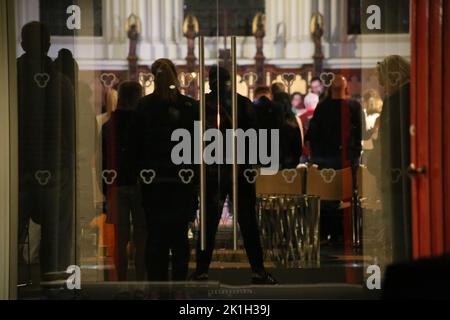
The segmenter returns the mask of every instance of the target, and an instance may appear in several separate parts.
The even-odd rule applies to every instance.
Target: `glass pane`
[[[250,292],[237,290],[231,297],[270,298],[300,297],[307,283],[330,288],[328,283],[339,284],[330,294],[368,297],[366,280],[374,266],[384,272],[387,265],[410,256],[410,201],[407,168],[409,164],[409,120],[410,2],[301,0],[229,1],[138,0],[84,1],[17,0],[16,4],[20,180],[19,255],[19,297],[26,298],[42,294],[55,299],[73,295],[81,282],[85,298],[159,298],[164,297],[229,298],[230,291],[220,289],[221,284],[255,285]],[[205,109],[200,109],[202,80],[205,85]],[[237,165],[233,163],[233,137],[236,136]],[[266,292],[256,285],[280,283]],[[201,223],[205,228],[205,249],[201,244]],[[199,205],[204,202],[205,219],[201,219]],[[205,183],[201,189],[201,168],[205,169]],[[199,36],[204,37],[204,47],[200,49]],[[204,79],[199,67],[204,64]]]

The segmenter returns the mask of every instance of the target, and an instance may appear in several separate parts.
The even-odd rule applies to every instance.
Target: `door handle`
[[[407,171],[410,176],[415,177],[421,175],[426,175],[427,171],[425,166],[419,167],[418,167],[413,163],[408,167]]]
[[[206,127],[206,114],[205,110],[206,106],[205,91],[205,66],[204,43],[204,37],[200,36],[198,41],[199,47],[199,98],[201,131],[200,138],[200,207],[200,217],[199,221],[200,227],[200,247],[201,251],[206,251],[206,202],[205,198],[206,190],[206,169],[203,157],[205,146],[203,139]]]
[[[233,166],[232,170],[233,174],[233,186],[232,190],[233,196],[233,203],[232,201],[233,209],[233,247],[235,251],[238,249],[238,237],[237,233],[238,209],[238,177],[237,154],[237,139],[236,134],[238,125],[238,121],[237,90],[237,54],[236,39],[237,39],[234,35],[231,39],[231,44],[232,66],[231,70],[232,84],[232,106],[233,148]]]

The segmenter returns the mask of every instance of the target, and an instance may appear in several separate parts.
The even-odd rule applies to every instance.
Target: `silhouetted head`
[[[337,74],[339,75],[336,75],[331,85],[330,90],[332,99],[345,99],[347,96],[347,90],[348,84],[346,79],[343,75]]]
[[[224,90],[229,91],[231,87],[231,78],[230,74],[228,70],[222,67],[214,66],[213,65],[210,69],[209,74],[209,86],[211,91],[213,92],[217,92],[217,90]]]
[[[71,51],[69,49],[63,48],[58,52],[58,56],[57,59],[64,61],[69,61],[73,60],[73,55]]]
[[[22,28],[21,35],[21,45],[24,51],[29,54],[33,56],[41,57],[47,55],[50,47],[50,34],[45,24],[38,22],[34,21],[27,24]]]
[[[157,68],[159,65],[164,64],[168,65],[171,69],[173,73],[173,74],[177,75],[177,73],[176,68],[174,64],[170,59],[162,58],[157,60],[156,60],[152,66],[152,73],[153,71],[153,67]]]
[[[263,96],[267,97],[270,100],[272,100],[272,94],[270,88],[267,86],[260,86],[255,89],[254,96],[254,100],[257,100]]]
[[[410,66],[409,62],[402,57],[397,55],[392,55],[385,58],[382,62],[378,63],[376,70],[380,86],[384,88],[386,94],[390,95],[394,93],[405,84],[410,82]]]
[[[129,110],[134,110],[137,106],[139,100],[143,94],[143,89],[139,82],[133,81],[125,81],[120,84],[118,91],[118,109]]]
[[[175,66],[171,60],[165,59],[159,59],[152,64],[151,70],[155,78],[155,89],[154,94],[158,96],[163,100],[173,103],[175,102],[179,91],[179,83],[177,75]]]
[[[275,82],[277,83],[273,83],[271,87],[272,95],[274,96],[280,93],[286,93],[286,88],[284,84],[279,82]]]

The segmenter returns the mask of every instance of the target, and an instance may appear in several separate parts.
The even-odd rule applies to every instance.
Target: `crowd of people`
[[[106,222],[115,226],[116,236],[115,264],[119,281],[127,281],[128,257],[127,246],[131,240],[135,247],[136,280],[164,281],[207,280],[222,210],[225,200],[233,201],[232,186],[232,166],[228,164],[206,166],[206,222],[205,248],[201,248],[199,236],[196,251],[196,271],[191,275],[187,274],[190,255],[188,227],[196,218],[199,205],[199,168],[195,165],[175,165],[170,158],[175,144],[171,134],[178,129],[185,129],[194,136],[194,123],[199,120],[199,102],[181,93],[176,68],[170,60],[160,59],[153,63],[151,70],[154,76],[155,91],[146,97],[139,82],[125,81],[119,85],[114,108],[109,111],[100,128],[101,144],[102,181],[101,188],[105,197]],[[392,138],[397,139],[398,145],[407,145],[405,136],[409,71],[406,61],[399,57],[389,57],[378,66],[377,71],[386,96],[385,105],[375,89],[363,94],[360,103],[349,96],[347,79],[338,73],[328,88],[318,77],[312,78],[306,95],[296,92],[290,96],[281,82],[255,88],[253,101],[238,94],[238,129],[277,129],[280,133],[280,169],[296,168],[303,163],[315,164],[320,168],[340,169],[351,167],[355,177],[361,161],[372,164],[379,177],[392,167],[401,167],[409,160],[399,156]],[[75,104],[73,74],[63,68],[72,57],[64,50],[54,63],[46,56],[50,45],[50,36],[44,25],[36,22],[25,26],[22,31],[22,44],[25,54],[18,59],[19,79],[19,110],[21,230],[30,216],[42,226],[41,260],[43,273],[63,270],[69,265],[72,234],[72,221],[70,213],[73,207],[75,160]],[[277,284],[276,279],[265,269],[255,209],[256,199],[255,186],[244,177],[244,172],[253,166],[247,164],[238,164],[238,222],[251,269],[253,284]],[[223,67],[212,66],[209,73],[210,92],[206,96],[206,127],[224,131],[232,127],[232,98],[230,73]],[[386,70],[399,72],[401,78],[393,85]],[[180,172],[193,172],[190,184],[180,178]],[[403,211],[402,201],[397,200],[396,209]],[[361,160],[363,149],[371,152]],[[405,190],[394,190],[399,195]],[[399,218],[398,223],[406,223]]]

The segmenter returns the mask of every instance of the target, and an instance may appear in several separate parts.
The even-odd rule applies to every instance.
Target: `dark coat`
[[[314,158],[342,159],[342,165],[349,165],[348,161],[352,163],[356,159],[360,157],[362,147],[361,143],[362,139],[362,110],[361,106],[358,102],[350,100],[336,100],[327,98],[317,106],[313,117],[310,122],[308,132],[305,138],[310,142],[311,152],[311,156]]]
[[[114,182],[114,186],[131,186],[136,185],[138,176],[137,161],[137,135],[136,124],[137,126],[136,114],[134,111],[130,111],[118,109],[112,113],[110,118],[102,127],[102,155],[103,170],[113,170],[117,172],[117,177]]]
[[[143,196],[144,206],[149,220],[193,220],[198,204],[197,198],[198,180],[198,168],[194,165],[175,165],[171,159],[172,150],[179,143],[171,141],[172,133],[177,129],[188,129],[193,141],[194,137],[194,121],[198,120],[198,102],[179,93],[175,104],[163,101],[155,93],[140,99],[137,110],[137,126],[138,170],[153,170],[157,173],[154,181],[150,184],[141,183]],[[194,179],[188,184],[184,184],[180,178],[179,174],[182,169],[194,171]]]

